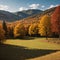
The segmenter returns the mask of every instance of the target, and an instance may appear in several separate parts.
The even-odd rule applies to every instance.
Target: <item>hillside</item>
[[[21,23],[25,25],[30,25],[32,23],[38,23],[42,16],[46,14],[48,14],[52,15],[52,14],[54,11],[56,7],[52,8],[46,10],[41,13],[37,14],[35,14],[26,18],[22,19],[18,21],[13,22],[14,25],[18,24],[16,23]]]
[[[44,11],[35,9],[30,9],[28,10],[27,10],[15,12],[15,15],[18,15],[21,19],[24,18],[31,16],[35,14],[41,13],[40,14]]]
[[[43,11],[39,10],[30,10],[18,12],[13,13],[11,12],[0,10],[0,20],[4,21],[2,20],[4,20],[8,22],[12,22],[17,21],[24,18],[31,16],[35,14],[41,13]]]
[[[35,21],[37,18],[38,17],[39,18],[45,14],[50,14],[51,15],[55,9],[56,8],[51,8],[49,9],[48,9],[44,11],[35,9],[31,9],[22,11],[15,12],[13,13],[6,11],[0,10],[0,20],[3,21],[4,20],[8,22],[13,22],[23,20],[29,20],[27,21],[32,20],[34,19]],[[31,22],[32,22],[33,21],[31,21]]]
[[[0,10],[0,20],[2,20],[9,21],[9,22],[18,20],[20,18],[18,16],[10,12],[6,11]]]

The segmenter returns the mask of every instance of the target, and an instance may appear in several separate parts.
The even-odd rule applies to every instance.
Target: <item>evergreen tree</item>
[[[4,32],[5,30],[5,36],[7,39],[7,34],[8,30],[7,32],[7,26],[5,21],[3,21],[2,25],[3,27]]]

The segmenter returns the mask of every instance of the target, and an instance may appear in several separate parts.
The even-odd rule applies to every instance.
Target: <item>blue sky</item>
[[[0,10],[4,10],[12,12],[25,10],[32,9],[36,9],[45,10],[59,5],[60,4],[60,0],[0,0]]]

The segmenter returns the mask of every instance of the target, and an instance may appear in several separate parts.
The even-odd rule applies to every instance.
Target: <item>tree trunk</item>
[[[48,36],[47,27],[45,27],[46,29],[46,40],[48,40]]]
[[[60,33],[59,35],[59,40],[60,38]]]

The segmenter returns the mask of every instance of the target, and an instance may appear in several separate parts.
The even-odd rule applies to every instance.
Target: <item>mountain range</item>
[[[44,11],[36,9],[32,9],[21,11],[16,12],[12,13],[7,11],[0,10],[0,20],[2,21],[6,20],[4,21],[11,22],[17,21],[30,17],[34,17],[38,15],[42,15],[47,14],[47,13],[52,14],[52,13],[55,9],[55,7],[53,8],[51,8]]]

